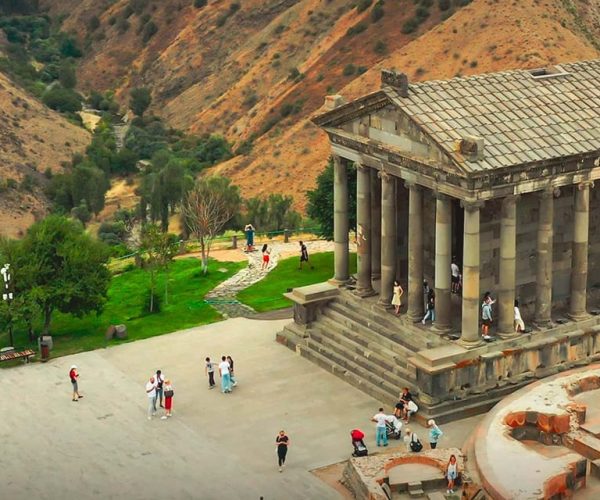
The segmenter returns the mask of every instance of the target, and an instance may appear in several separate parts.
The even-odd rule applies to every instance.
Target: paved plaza
[[[335,490],[311,474],[310,470],[346,459],[350,455],[349,430],[358,426],[367,433],[369,450],[375,452],[373,423],[368,422],[380,403],[276,343],[275,334],[288,320],[264,321],[235,318],[223,322],[110,348],[55,359],[45,364],[35,364],[0,370],[0,382],[4,392],[0,428],[0,499],[81,499],[90,498],[171,499],[199,498],[206,499],[319,499],[340,498]],[[144,383],[159,367],[172,382],[175,390],[173,419],[147,421]],[[224,395],[218,390],[208,390],[202,361],[207,354],[214,360],[222,354],[232,355],[239,384],[232,394]],[[448,425],[441,446],[460,446],[479,417]],[[291,440],[286,471],[278,473],[274,440],[278,430],[286,429]],[[73,363],[80,369],[80,391],[85,397],[77,403],[72,402],[68,370]],[[426,433],[416,425],[410,425],[425,439]]]

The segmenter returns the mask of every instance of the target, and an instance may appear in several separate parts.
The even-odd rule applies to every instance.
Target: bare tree
[[[212,241],[222,231],[224,226],[238,212],[241,201],[237,187],[230,184],[230,180],[222,177],[211,177],[198,180],[194,186],[188,193],[182,205],[182,213],[183,223],[191,235],[196,236],[200,244],[202,259],[202,274],[208,274],[208,263]]]

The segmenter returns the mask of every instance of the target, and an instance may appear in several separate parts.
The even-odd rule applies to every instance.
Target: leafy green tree
[[[259,230],[268,231],[280,231],[286,229],[295,229],[301,224],[301,215],[292,208],[293,201],[293,197],[279,194],[272,194],[267,199],[253,198],[246,200],[246,218],[254,224]]]
[[[67,89],[57,85],[46,91],[42,97],[44,104],[57,111],[64,112],[69,112],[73,113],[81,110],[82,106],[81,104],[82,100],[81,96],[77,93],[70,89]]]
[[[96,215],[104,208],[105,195],[110,185],[104,172],[95,166],[92,162],[87,161],[78,165],[73,169],[72,194],[71,196],[73,200],[84,200],[87,204],[88,209]]]
[[[334,179],[333,164],[330,160],[327,166],[317,179],[317,185],[315,189],[307,192],[308,205],[307,208],[307,213],[309,217],[319,222],[320,227],[319,234],[328,240],[333,240],[333,229],[334,207],[333,193]],[[349,228],[352,232],[356,230],[356,170],[354,166],[348,167],[348,204]]]
[[[84,227],[91,219],[91,215],[85,200],[81,200],[79,205],[71,209],[71,216],[75,219],[80,221]]]
[[[60,42],[59,49],[61,54],[65,57],[70,57],[77,58],[82,57],[83,53],[78,46],[77,42],[74,37],[68,36],[64,36]]]
[[[129,100],[130,107],[134,114],[141,117],[148,108],[152,102],[150,91],[147,87],[142,87],[140,88],[135,88],[130,91],[130,102]]]
[[[32,224],[22,242],[21,255],[27,264],[26,268],[30,278],[28,286],[43,315],[43,334],[49,334],[53,311],[57,311],[79,317],[91,312],[100,313],[105,303],[111,275],[107,269],[108,253],[106,246],[87,235],[80,223],[58,215],[50,215],[46,219]]]
[[[72,89],[76,87],[77,81],[75,70],[74,66],[67,60],[63,60],[60,64],[58,68],[58,79],[61,85],[66,89]]]

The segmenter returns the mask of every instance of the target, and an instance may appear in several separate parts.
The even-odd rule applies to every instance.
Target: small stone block
[[[600,479],[600,459],[598,459],[590,462],[590,474],[591,475],[599,479]]]

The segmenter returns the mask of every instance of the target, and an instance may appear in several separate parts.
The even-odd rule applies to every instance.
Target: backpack
[[[417,439],[418,440],[414,440],[414,434],[411,435],[410,447],[413,452],[419,452],[422,450],[423,446],[421,442]]]

